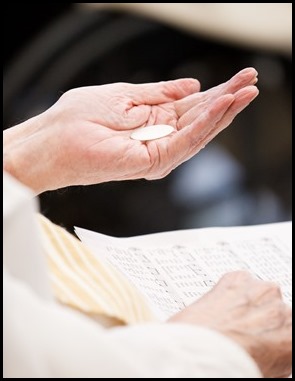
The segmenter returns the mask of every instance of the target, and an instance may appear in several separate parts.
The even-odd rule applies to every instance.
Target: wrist
[[[33,190],[37,194],[41,193],[46,190],[50,189],[50,187],[47,183],[47,174],[51,165],[52,158],[45,158],[46,150],[44,150],[44,144],[46,144],[45,114],[41,114],[13,127],[8,129],[3,132],[3,169],[19,181]]]

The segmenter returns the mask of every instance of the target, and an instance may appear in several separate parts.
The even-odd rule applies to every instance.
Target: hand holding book
[[[198,300],[179,313],[173,316],[169,321],[205,326],[218,331],[241,345],[255,360],[265,378],[273,377],[274,371],[280,377],[287,377],[290,373],[288,364],[291,360],[291,353],[289,347],[286,343],[290,342],[292,318],[291,309],[287,309],[281,298],[281,292],[278,284],[270,282],[264,282],[253,277],[248,271],[236,271],[225,274],[212,289]],[[268,359],[273,358],[274,351],[278,351],[276,364],[271,363]]]
[[[291,223],[284,223],[243,227],[197,229],[169,232],[129,238],[116,238],[78,228],[76,230],[84,245],[68,233],[41,216],[40,220],[52,276],[52,283],[58,300],[93,317],[112,318],[112,324],[130,324],[148,322],[156,319],[165,320],[169,323],[180,323],[197,325],[216,330],[237,343],[253,357],[265,377],[285,377],[290,374],[291,352],[291,310],[282,300],[279,284],[284,293],[285,300],[291,305]]]

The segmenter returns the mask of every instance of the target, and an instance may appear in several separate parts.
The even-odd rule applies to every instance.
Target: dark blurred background
[[[9,42],[5,43],[4,54],[3,116],[5,129],[44,110],[54,103],[63,92],[73,87],[122,81],[137,83],[172,79],[182,77],[194,77],[199,79],[204,90],[225,81],[242,68],[253,65],[258,71],[260,95],[232,124],[195,157],[176,169],[165,179],[154,181],[143,180],[107,183],[85,187],[69,187],[61,190],[45,193],[40,196],[41,210],[50,219],[72,231],[74,225],[117,236],[128,236],[177,229],[214,226],[241,225],[291,220],[291,53],[270,44],[266,47],[218,38],[209,33],[201,32],[162,21],[159,17],[146,17],[144,13],[135,13],[107,7],[98,10],[88,9],[78,4],[38,4],[6,3],[5,18],[14,27],[14,33],[7,36]]]

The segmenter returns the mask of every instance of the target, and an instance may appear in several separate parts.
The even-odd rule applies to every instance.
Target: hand
[[[170,319],[169,322],[179,322],[205,326],[209,328],[214,329],[231,338],[243,347],[255,360],[265,378],[280,378],[287,377],[291,374],[292,354],[292,316],[291,309],[283,302],[279,287],[272,283],[255,279],[248,272],[236,271],[225,275],[212,290],[197,301]]]
[[[259,93],[255,85],[258,73],[252,68],[247,68],[237,74],[227,82],[204,92],[199,92],[199,81],[189,79],[138,85],[122,83],[73,89],[65,93],[52,107],[42,114],[16,127],[6,131],[4,137],[4,163],[7,170],[38,193],[50,189],[54,189],[70,185],[84,185],[117,180],[145,178],[156,179],[163,177],[183,162],[187,160],[199,151],[222,130],[230,124],[236,115],[244,109]],[[152,141],[142,142],[130,139],[130,133],[136,128],[155,124],[170,124],[177,130],[167,137]]]

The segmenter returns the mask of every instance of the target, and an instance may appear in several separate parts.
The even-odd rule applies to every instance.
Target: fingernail
[[[240,73],[243,75],[248,75],[250,72],[254,77],[254,75],[257,76],[258,74],[259,73],[255,70],[257,69],[255,69],[251,67],[252,68],[247,68],[241,71]]]

